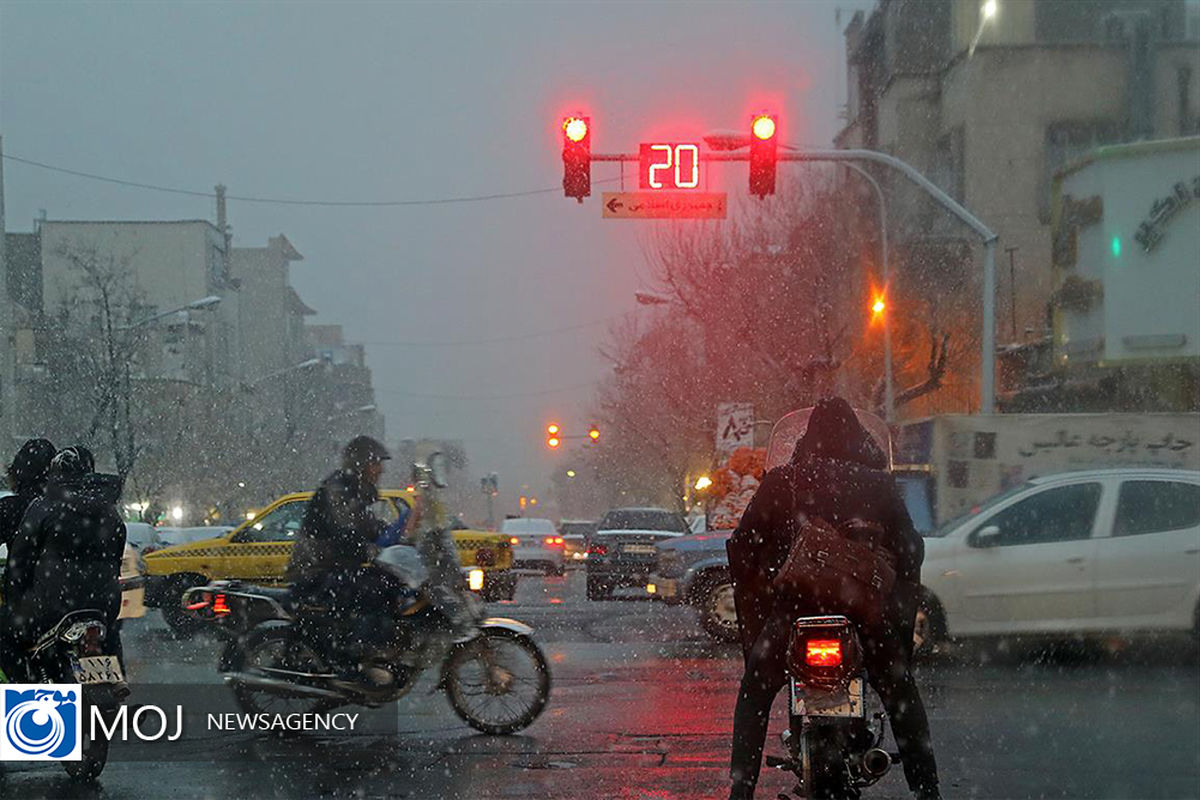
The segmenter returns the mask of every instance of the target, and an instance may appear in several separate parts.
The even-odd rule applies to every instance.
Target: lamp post
[[[843,166],[861,176],[869,185],[875,198],[880,236],[880,252],[882,279],[885,289],[885,297],[889,297],[889,264],[887,210],[885,195],[876,179],[866,170],[852,162],[842,162]],[[894,418],[894,388],[890,314],[885,312],[883,320],[884,340],[885,419],[890,423]],[[750,147],[751,136],[742,132],[722,131],[705,136],[705,141],[713,150],[732,151]],[[800,152],[802,148],[787,143],[779,146],[793,152]],[[637,296],[638,302],[643,302],[641,297]]]
[[[980,410],[983,414],[995,413],[995,256],[999,237],[978,218],[908,163],[886,153],[862,149],[833,150],[789,148],[789,152],[778,155],[781,161],[843,163],[867,161],[882,164],[901,173],[978,235],[984,247],[981,345]],[[747,135],[741,132],[717,131],[703,137],[712,150],[735,150],[745,146]],[[744,161],[745,156],[713,154],[707,158],[711,161]]]

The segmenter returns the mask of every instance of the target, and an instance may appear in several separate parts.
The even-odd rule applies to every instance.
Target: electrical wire
[[[296,199],[261,197],[226,194],[226,200],[248,203],[319,207],[389,207],[428,206],[473,203],[533,196],[562,192],[561,187],[455,197],[400,200],[350,201]],[[9,154],[2,154],[5,160],[63,174],[128,187],[173,194],[214,199],[218,196],[213,192],[199,191],[116,178],[58,166]],[[593,181],[600,184],[617,182],[618,178]]]

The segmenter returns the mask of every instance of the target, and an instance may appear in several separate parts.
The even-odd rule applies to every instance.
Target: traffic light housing
[[[560,447],[562,443],[562,435],[560,426],[555,423],[550,423],[546,428],[546,444],[549,449],[554,450]]]
[[[565,196],[577,199],[580,203],[591,194],[591,138],[590,117],[577,115],[564,117],[562,124],[563,160],[564,167],[563,186]]]
[[[778,143],[778,116],[763,113],[755,115],[751,122],[749,179],[750,193],[761,198],[775,193]]]

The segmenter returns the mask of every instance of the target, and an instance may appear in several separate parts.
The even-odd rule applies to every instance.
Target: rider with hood
[[[8,485],[13,494],[0,499],[0,545],[8,545],[14,536],[29,505],[43,493],[50,465],[57,451],[53,444],[45,439],[30,439],[24,443],[13,459],[7,470]]]
[[[123,486],[120,476],[95,473],[92,454],[84,447],[68,447],[58,453],[51,463],[44,495],[30,505],[10,546],[8,562],[11,597],[11,623],[19,641],[29,645],[69,612],[90,608],[102,611],[109,633],[106,649],[112,654],[121,655],[115,626],[121,606],[119,577],[127,530],[117,507]]]
[[[792,624],[797,616],[840,612],[835,608],[811,608],[801,598],[778,595],[770,584],[790,552],[793,523],[800,515],[822,518],[835,526],[855,518],[879,523],[885,533],[882,543],[896,559],[897,581],[879,627],[859,629],[869,680],[887,709],[910,789],[922,800],[939,798],[938,779],[925,710],[910,671],[914,624],[919,598],[923,542],[915,530],[888,467],[888,460],[844,399],[832,398],[818,402],[789,464],[768,471],[728,544],[745,667],[735,712],[731,772],[731,800],[751,800],[757,782],[771,705],[787,679],[785,655]]]

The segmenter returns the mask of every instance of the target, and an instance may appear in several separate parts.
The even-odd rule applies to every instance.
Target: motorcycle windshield
[[[765,468],[769,470],[786,464],[790,461],[796,444],[806,431],[813,409],[809,407],[788,413],[774,425],[767,448]],[[859,421],[888,457],[889,469],[892,464],[892,445],[890,431],[886,422],[878,416],[866,411],[853,409]]]

